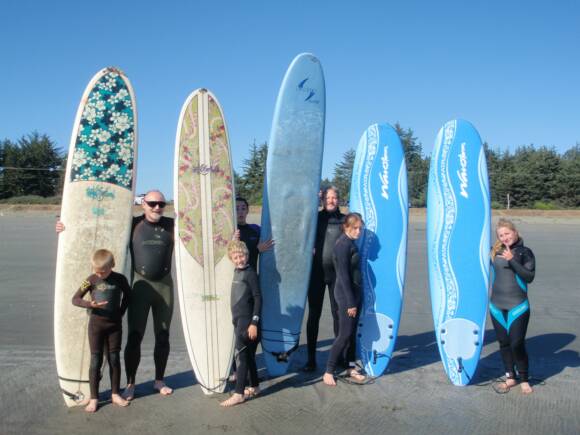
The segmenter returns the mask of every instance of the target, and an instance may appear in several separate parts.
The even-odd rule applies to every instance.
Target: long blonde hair
[[[508,219],[500,218],[497,223],[496,228],[496,235],[498,230],[501,228],[506,228],[510,230],[515,232],[519,238],[519,234],[516,228],[514,223]],[[504,246],[502,242],[498,239],[494,244],[491,251],[491,258],[493,262],[497,254],[503,251]]]

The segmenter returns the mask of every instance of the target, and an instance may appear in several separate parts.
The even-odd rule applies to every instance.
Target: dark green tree
[[[557,197],[556,191],[557,186],[556,177],[560,170],[560,159],[558,154],[554,148],[550,148],[543,146],[539,148],[535,148],[531,145],[529,146],[522,146],[516,149],[513,158],[513,167],[512,171],[513,177],[509,180],[511,185],[510,194],[513,206],[518,207],[533,207],[535,203],[539,201],[550,203],[555,201]]]
[[[577,143],[574,147],[565,152],[562,156],[561,161],[561,167],[556,179],[556,194],[559,204],[564,207],[571,207],[576,208],[580,207],[580,143]]]
[[[332,185],[338,189],[341,202],[341,204],[345,204],[349,202],[350,189],[352,174],[356,152],[355,150],[351,148],[344,153],[341,161],[335,165],[333,173]]]
[[[255,141],[250,147],[250,156],[244,162],[241,176],[235,174],[236,186],[236,194],[245,198],[251,205],[258,205],[262,203],[263,188],[268,148],[267,141],[258,146]]]
[[[59,183],[61,176],[63,158],[60,150],[52,140],[46,135],[40,135],[37,131],[24,136],[15,143],[5,139],[1,144],[1,160],[2,198],[8,198],[13,196],[36,195],[46,197],[55,195],[59,189]]]
[[[394,127],[400,139],[403,146],[408,174],[408,188],[409,202],[412,207],[424,207],[426,203],[426,188],[428,179],[429,165],[429,159],[423,157],[422,149],[422,145],[414,135],[413,129],[409,128],[405,129],[397,122]]]

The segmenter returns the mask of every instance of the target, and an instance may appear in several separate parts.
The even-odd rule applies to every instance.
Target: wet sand
[[[332,328],[327,298],[321,324],[317,374],[306,375],[297,370],[306,360],[305,345],[298,350],[291,372],[285,376],[262,382],[263,394],[243,405],[230,409],[221,409],[217,403],[228,395],[205,396],[195,382],[183,340],[178,304],[174,313],[171,338],[171,353],[167,369],[167,382],[176,389],[172,397],[163,397],[153,392],[153,341],[151,319],[144,343],[138,378],[137,399],[126,409],[117,408],[108,401],[108,374],[103,381],[102,408],[94,415],[87,415],[81,408],[67,409],[59,393],[53,349],[53,300],[56,247],[53,212],[36,213],[0,212],[0,230],[3,236],[0,254],[0,369],[4,376],[0,388],[0,434],[77,434],[240,433],[247,434],[342,433],[519,434],[542,433],[575,434],[580,432],[580,365],[578,333],[580,329],[580,264],[577,253],[580,246],[580,220],[577,216],[523,215],[514,217],[526,242],[535,252],[538,264],[536,281],[529,287],[532,312],[527,341],[535,392],[529,396],[521,395],[518,388],[502,396],[493,391],[491,382],[503,372],[494,333],[489,321],[480,364],[472,385],[462,388],[451,385],[446,379],[435,344],[427,282],[425,224],[423,214],[412,214],[409,231],[407,279],[402,320],[395,354],[387,373],[370,385],[358,386],[339,382],[336,388],[323,386],[321,377],[332,339]],[[266,379],[267,375],[262,367],[259,374]],[[258,366],[264,366],[258,354]]]

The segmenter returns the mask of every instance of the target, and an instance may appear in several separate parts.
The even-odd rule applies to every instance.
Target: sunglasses
[[[150,208],[154,208],[157,206],[159,206],[159,208],[165,208],[166,204],[166,202],[162,201],[144,201]]]

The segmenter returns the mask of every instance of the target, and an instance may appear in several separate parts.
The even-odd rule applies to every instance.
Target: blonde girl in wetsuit
[[[513,222],[505,219],[499,219],[496,230],[497,240],[492,249],[491,255],[492,265],[492,277],[490,311],[491,318],[500,346],[500,352],[505,368],[506,380],[501,386],[502,390],[506,392],[517,384],[516,371],[519,376],[521,391],[526,394],[532,393],[532,388],[529,383],[529,370],[528,357],[525,346],[525,338],[530,316],[530,307],[528,299],[528,284],[533,281],[535,274],[535,258],[533,252],[525,246]]]

